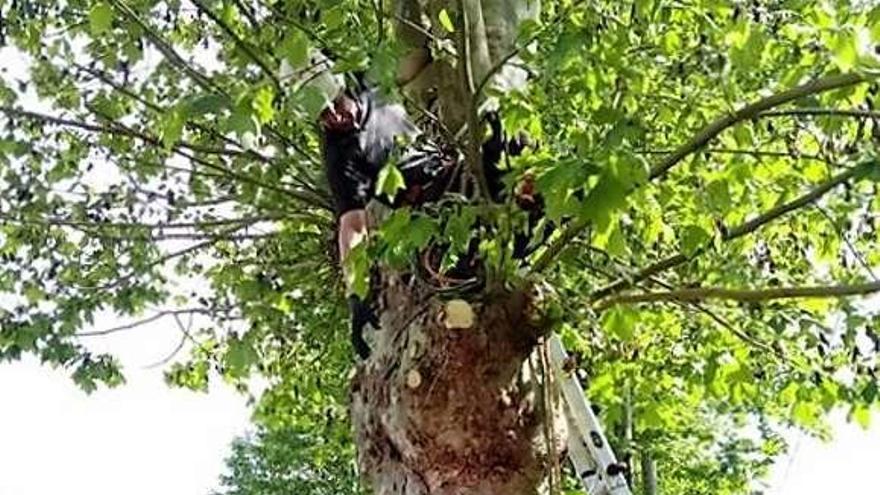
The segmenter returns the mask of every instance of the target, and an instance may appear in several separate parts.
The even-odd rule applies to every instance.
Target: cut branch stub
[[[539,337],[548,329],[535,327],[531,317],[533,296],[525,291],[483,296],[480,301],[468,301],[474,312],[473,325],[466,331],[446,328],[444,312],[447,305],[427,289],[416,288],[394,275],[383,279],[382,329],[374,333],[372,356],[358,367],[352,385],[352,419],[359,449],[358,460],[361,473],[377,495],[454,494],[533,494],[544,480],[549,469],[541,388],[540,365],[530,357]],[[565,434],[556,426],[554,455],[560,455]],[[562,416],[556,411],[554,424]]]

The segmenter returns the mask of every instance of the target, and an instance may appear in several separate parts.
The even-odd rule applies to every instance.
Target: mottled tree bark
[[[532,293],[503,291],[484,295],[469,302],[475,313],[471,328],[447,328],[445,303],[420,282],[404,283],[404,278],[392,274],[383,285],[382,330],[373,333],[373,355],[358,367],[352,386],[352,416],[358,448],[358,464],[367,483],[377,495],[515,495],[538,494],[564,446],[565,426],[556,420],[548,437],[548,416],[563,416],[545,414],[542,366],[533,349],[547,327],[539,322]]]

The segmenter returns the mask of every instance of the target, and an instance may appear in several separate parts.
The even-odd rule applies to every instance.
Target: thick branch
[[[662,177],[674,166],[686,157],[700,149],[726,129],[740,122],[756,117],[762,112],[803,97],[868,81],[867,76],[856,73],[825,77],[811,82],[770,96],[748,105],[733,113],[720,117],[702,129],[690,140],[675,150],[668,156],[652,168],[648,178],[652,179]],[[533,266],[534,271],[545,270],[564,247],[590,224],[586,219],[570,223],[562,232],[559,238],[550,244]],[[673,259],[663,260],[662,264],[673,263],[663,269],[685,262],[687,258],[682,259],[682,255],[676,255]],[[644,271],[650,276],[663,270],[655,270],[650,267]],[[607,289],[601,289],[597,293],[605,293]],[[629,286],[629,282],[622,282],[624,287]]]
[[[737,226],[724,230],[721,237],[722,241],[729,241],[748,234],[784,215],[812,203],[830,191],[835,187],[865,172],[872,161],[849,169],[844,172],[833,177],[807,193],[787,203],[778,206],[756,217]],[[682,264],[701,253],[701,251],[697,251],[690,256],[680,253],[674,255],[653,264],[634,274],[628,279],[621,279],[594,292],[591,296],[591,300],[597,300],[618,292],[652,276]]]
[[[674,166],[689,155],[703,147],[720,133],[738,123],[756,117],[763,112],[797,99],[827,91],[853,85],[868,80],[863,74],[851,73],[825,77],[775,94],[748,105],[730,114],[725,115],[712,122],[701,130],[690,140],[681,146],[659,163],[653,167],[650,173],[651,179],[663,176]]]
[[[760,350],[784,359],[783,355],[765,343],[758,340],[752,337],[743,331],[736,328],[721,316],[701,302],[696,301],[687,303],[681,302],[675,302],[681,307],[686,310],[696,310],[706,315],[711,319],[748,345]],[[585,246],[590,250],[594,251],[606,257],[609,262],[616,266],[615,272],[620,273],[631,273],[632,269],[627,265],[621,261],[615,260],[613,256],[605,251],[591,246]],[[673,286],[658,277],[649,277],[648,282],[659,286],[668,290],[673,290]],[[607,278],[611,277],[611,273],[594,265],[588,264],[589,268],[599,273]]]
[[[880,292],[880,282],[863,283],[865,284],[803,287],[785,287],[753,290],[710,287],[690,288],[664,292],[653,292],[633,294],[624,294],[611,297],[599,302],[594,307],[598,310],[603,310],[615,305],[673,301],[680,302],[688,302],[701,301],[708,299],[723,299],[741,302],[759,303],[779,299],[806,298],[838,298],[868,294]]]
[[[477,107],[477,95],[475,91],[469,28],[469,21],[464,0],[458,0],[457,4],[461,23],[459,31],[458,48],[459,58],[458,63],[461,71],[462,89],[468,96],[467,123],[469,137],[467,141],[466,154],[468,164],[471,171],[477,178],[481,195],[486,202],[491,200],[487,178],[481,165],[479,144],[482,140],[482,136]]]
[[[760,227],[786,214],[810,204],[818,199],[836,187],[865,172],[864,164],[849,169],[833,177],[809,192],[787,203],[778,206],[738,226],[729,229],[722,235],[722,239],[726,241],[740,237],[756,230]]]
[[[811,107],[809,108],[800,108],[781,110],[773,110],[762,112],[760,117],[793,116],[820,116],[869,118],[880,118],[880,112],[871,110],[849,109],[821,108]]]
[[[817,161],[828,162],[828,158],[815,154],[804,154],[796,152],[750,149],[719,148],[705,148],[702,153],[717,154],[746,155],[757,157],[769,157],[786,158]],[[638,151],[639,154],[650,155],[666,155],[671,153],[675,150],[653,150],[647,149]]]
[[[561,230],[559,237],[547,245],[545,249],[532,265],[533,272],[541,272],[547,268],[565,247],[577,237],[582,230],[586,229],[589,225],[589,221],[584,219],[573,220],[566,228]]]

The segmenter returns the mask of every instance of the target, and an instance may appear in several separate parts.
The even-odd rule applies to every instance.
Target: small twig
[[[115,279],[96,286],[76,286],[82,290],[93,290],[98,291],[109,290],[118,286],[139,275],[145,275],[149,269],[161,266],[174,259],[189,255],[214,245],[224,239],[218,237],[199,242],[177,251],[166,254],[150,262],[139,270],[129,272],[122,275]],[[240,225],[232,228],[224,230],[221,235],[231,235],[247,226],[245,225]]]
[[[208,77],[202,74],[194,68],[174,50],[173,46],[164,39],[147,23],[142,19],[122,0],[108,0],[130,20],[143,29],[147,38],[171,64],[181,70],[200,87],[207,92],[219,94],[231,98],[229,94],[224,91]],[[271,136],[281,145],[282,150],[286,151],[286,146],[290,146],[299,153],[314,162],[318,161],[312,154],[277,130],[274,126],[265,123],[264,127]]]
[[[159,115],[165,115],[169,110],[149,101],[123,85],[115,81],[111,76],[100,70],[74,63],[73,67],[92,76],[96,79],[102,82],[121,94],[139,103],[148,109]],[[228,145],[235,147],[234,149],[225,149],[231,156],[246,155],[266,164],[274,164],[274,160],[271,158],[262,154],[255,150],[247,150],[241,149],[241,145],[235,140],[219,132],[215,129],[195,122],[188,121],[185,126],[210,135],[214,138],[224,142]]]
[[[430,121],[430,123],[436,126],[448,143],[453,143],[457,140],[454,135],[438,116],[433,113],[428,109],[418,104],[415,100],[404,93],[400,93],[404,102],[409,106],[413,108]]]
[[[174,319],[178,327],[182,334],[179,342],[172,352],[160,360],[148,365],[144,366],[144,369],[150,369],[165,365],[179,353],[187,340],[191,341],[194,345],[199,345],[197,341],[191,336],[190,331],[193,321],[192,314],[189,315],[187,326],[184,326],[178,315],[174,314]]]
[[[235,5],[238,9],[245,17],[248,21],[254,31],[258,31],[260,28],[260,23],[258,22],[252,9],[246,5],[244,3],[242,0],[233,0]]]
[[[281,166],[277,159],[268,157],[253,149],[241,149],[240,143],[211,127],[196,122],[186,121],[186,127],[205,133],[216,139],[221,141],[235,148],[217,148],[223,150],[231,157],[245,156],[250,157],[271,166]],[[102,71],[74,63],[73,67],[88,74],[114,89],[116,91],[138,102],[148,109],[159,115],[164,115],[168,110],[143,98],[126,87],[118,83],[111,77]],[[294,173],[292,180],[299,186],[310,192],[314,196],[320,198],[324,197],[315,189],[315,182],[308,170],[297,164],[294,168],[307,179],[303,179]],[[296,148],[302,155],[314,162],[314,157],[300,149]],[[326,200],[322,202],[329,204]]]
[[[111,4],[127,18],[141,28],[147,38],[160,52],[168,61],[182,70],[198,85],[210,92],[221,92],[220,90],[212,80],[190,66],[188,62],[175,51],[173,47],[164,40],[161,36],[157,35],[153,28],[122,0],[109,0]]]
[[[85,331],[74,334],[77,337],[84,337],[103,336],[133,329],[158,320],[167,316],[177,316],[183,314],[212,314],[214,311],[207,308],[186,308],[188,309],[168,310],[160,311],[148,317],[126,324],[106,329],[93,331]]]
[[[675,302],[685,308],[689,307],[701,312],[721,326],[729,331],[733,335],[745,343],[759,350],[769,353],[782,360],[786,360],[786,357],[769,345],[753,338],[741,330],[736,328],[725,319],[708,308],[703,303],[692,301],[686,303],[677,301]]]
[[[305,34],[310,39],[315,42],[320,46],[327,49],[330,45],[319,35],[314,30],[309,28],[297,19],[291,18],[286,15],[286,13],[279,9],[275,4],[279,2],[261,2],[262,6],[266,8],[280,18],[280,20],[277,24],[287,23]]]
[[[134,138],[156,145],[160,145],[160,140],[139,131],[111,122],[106,125],[95,124],[73,120],[5,106],[0,106],[0,113],[6,114],[10,118],[16,118],[39,122],[46,124],[74,128],[86,131]],[[236,150],[231,150],[223,148],[217,148],[179,141],[174,145],[193,151],[212,155],[241,154]]]
[[[233,41],[235,45],[245,53],[252,61],[258,65],[261,69],[271,80],[276,89],[280,89],[281,85],[277,76],[269,65],[254,51],[252,47],[248,44],[235,33],[234,29],[230,26],[201,0],[189,0],[196,6],[199,11],[203,13],[222,29]]]
[[[161,222],[151,223],[127,222],[105,222],[83,221],[53,217],[33,219],[9,215],[0,211],[0,221],[27,225],[60,226],[91,228],[103,228],[159,230],[172,230],[192,228],[204,228],[246,223],[251,224],[257,222],[284,219],[285,215],[263,215],[250,217],[214,219],[202,221],[184,222],[173,222],[165,223]]]
[[[406,18],[395,12],[392,15],[395,20],[402,23],[411,28],[417,31],[417,32],[436,44],[438,44],[439,38],[429,31],[422,26]]]
[[[834,219],[827,210],[816,203],[814,206],[828,221],[832,226],[838,235],[845,243],[853,256],[865,270],[872,280],[876,281],[880,280],[875,273],[862,254],[853,244],[844,231],[843,233]]]

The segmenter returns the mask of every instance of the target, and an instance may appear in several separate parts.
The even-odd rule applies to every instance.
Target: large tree
[[[300,493],[357,493],[351,477],[356,448],[360,476],[376,494],[531,493],[571,488],[557,444],[564,433],[542,343],[549,331],[561,333],[621,456],[631,460],[634,483],[651,493],[744,493],[785,445],[773,430],[791,424],[821,433],[825,413],[843,405],[864,425],[877,403],[878,319],[858,297],[878,290],[878,198],[880,122],[873,79],[880,10],[851,1],[545,1],[538,13],[530,1],[176,0],[6,0],[0,4],[0,258],[0,357],[11,360],[31,352],[50,365],[66,367],[85,389],[124,381],[114,357],[90,352],[89,339],[160,319],[181,327],[181,344],[192,351],[166,371],[171,383],[204,390],[213,369],[243,389],[254,372],[270,383],[255,407],[259,436],[236,444],[225,486],[233,493]],[[496,105],[509,132],[526,131],[539,146],[509,161],[511,178],[531,175],[544,199],[545,220],[557,226],[526,265],[510,258],[511,240],[526,220],[513,204],[490,204],[478,198],[376,215],[374,235],[347,259],[349,284],[362,293],[371,285],[382,302],[382,329],[372,334],[373,356],[355,367],[348,342],[342,271],[332,254],[333,223],[313,119],[335,87],[329,72],[366,71],[371,81],[400,98],[428,132],[461,148],[465,163],[479,176],[480,106]],[[437,272],[438,251],[446,265],[465,255],[473,238],[480,239],[478,280],[468,284]],[[526,86],[491,79],[511,66],[530,75]],[[399,60],[428,62],[428,71],[410,81]],[[101,328],[105,310],[133,318],[128,326]],[[389,168],[380,186],[393,193],[396,174]],[[473,322],[454,322],[465,305],[474,312]],[[191,315],[204,323],[196,329],[182,323]]]

